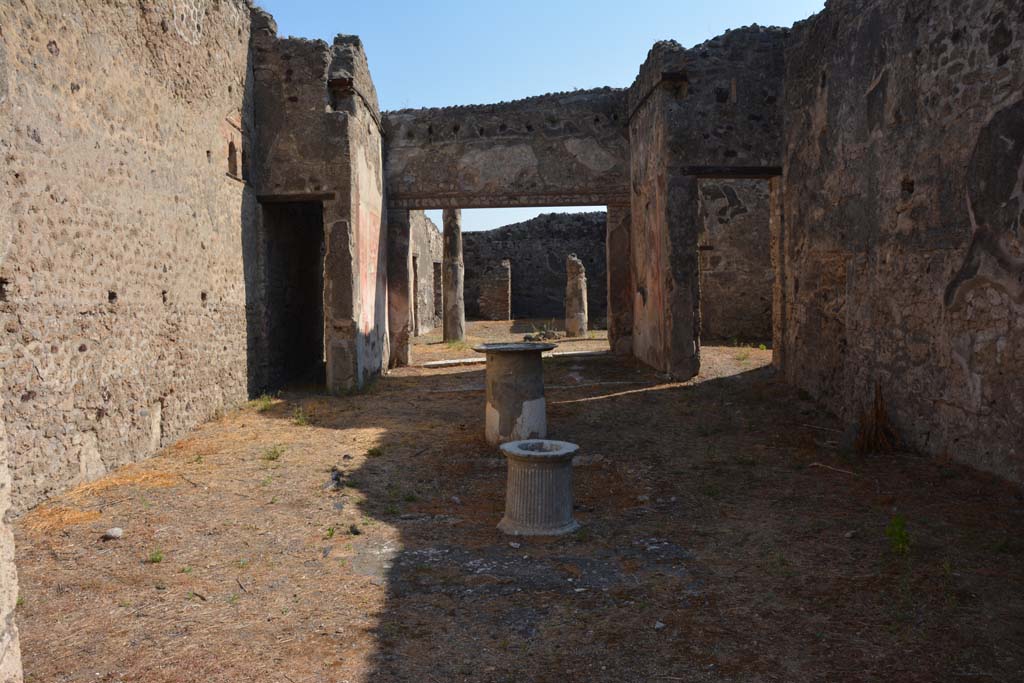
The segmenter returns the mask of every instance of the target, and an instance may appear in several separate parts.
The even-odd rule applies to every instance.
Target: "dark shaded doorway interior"
[[[305,201],[265,204],[263,209],[266,243],[268,351],[271,373],[269,380],[271,389],[280,389],[292,385],[323,385],[325,381],[323,337],[323,274],[325,250],[322,203]]]

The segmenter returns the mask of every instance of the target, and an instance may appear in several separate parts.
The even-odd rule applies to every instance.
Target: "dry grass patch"
[[[93,510],[82,510],[59,506],[42,505],[29,512],[24,518],[21,524],[25,529],[33,533],[48,534],[72,526],[92,522],[101,516],[100,512]]]
[[[171,487],[179,484],[182,480],[179,475],[168,472],[146,470],[133,466],[128,466],[95,481],[77,486],[64,496],[65,500],[77,502],[103,494],[113,489],[130,486],[146,489]]]

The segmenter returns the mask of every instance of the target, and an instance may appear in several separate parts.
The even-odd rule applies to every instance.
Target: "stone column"
[[[443,209],[443,338],[445,342],[465,340],[465,318],[463,285],[464,273],[461,220],[461,209]]]
[[[411,361],[411,340],[414,328],[413,279],[410,212],[406,210],[389,209],[388,214],[387,252],[388,256],[387,274],[388,290],[388,324],[390,344],[389,367],[408,366]]]
[[[588,315],[587,288],[585,268],[581,260],[574,254],[569,254],[566,261],[567,280],[565,302],[565,329],[568,337],[582,337],[587,335]]]
[[[633,295],[634,289],[631,264],[630,206],[607,206],[606,254],[607,274],[607,312],[609,345],[614,354],[632,354],[633,312]]]

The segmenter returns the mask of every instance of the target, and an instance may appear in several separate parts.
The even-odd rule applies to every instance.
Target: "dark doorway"
[[[304,384],[324,385],[325,380],[323,339],[324,333],[323,301],[324,235],[321,202],[288,202],[263,205],[263,214],[266,239],[268,374],[271,389],[279,389],[289,385]]]
[[[421,334],[421,317],[422,313],[420,304],[419,291],[419,266],[418,257],[414,255],[412,258],[413,272],[413,335],[417,336]]]

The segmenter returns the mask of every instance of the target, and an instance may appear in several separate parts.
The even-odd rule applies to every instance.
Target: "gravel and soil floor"
[[[1019,488],[960,466],[903,453],[857,455],[845,451],[838,422],[775,375],[766,349],[706,346],[699,378],[673,383],[634,361],[606,354],[545,359],[550,436],[581,444],[574,480],[580,532],[556,539],[512,539],[495,530],[503,508],[505,465],[483,439],[483,365],[395,370],[361,394],[338,398],[297,390],[246,406],[206,424],[156,457],[59,496],[16,520],[21,595],[17,612],[28,683],[104,681],[338,683],[777,681],[1018,682],[1024,680],[1024,499]],[[441,344],[436,333],[416,341],[414,362],[474,355],[463,346]],[[523,324],[470,323],[470,342],[522,337]],[[601,350],[607,343],[599,333],[558,350]],[[124,528],[122,539],[100,540],[110,527]]]

